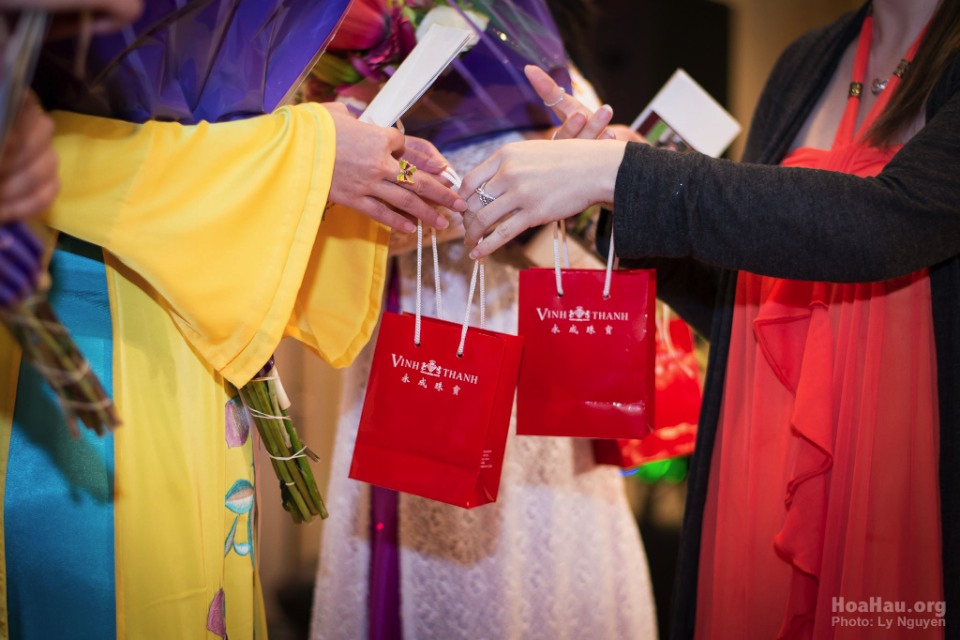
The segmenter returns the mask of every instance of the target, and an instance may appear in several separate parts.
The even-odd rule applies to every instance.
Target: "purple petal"
[[[21,223],[11,223],[0,227],[0,306],[9,308],[20,302],[34,291],[41,271],[41,260],[42,246],[30,230]]]
[[[225,595],[222,587],[215,595],[211,601],[208,611],[207,625],[206,626],[207,630],[222,638],[226,638],[225,607]]]
[[[239,514],[235,519],[231,528],[227,535],[224,545],[224,556],[226,556],[234,545],[235,536],[239,519]]]
[[[252,424],[252,419],[243,404],[239,396],[235,396],[228,401],[225,406],[225,438],[229,448],[243,446],[246,442],[248,438]]]
[[[275,357],[271,356],[267,363],[262,367],[254,377],[257,378],[267,376],[271,372],[275,365]]]
[[[43,255],[44,249],[43,244],[29,228],[25,223],[19,222],[15,222],[5,225],[19,241],[29,253],[38,259]]]

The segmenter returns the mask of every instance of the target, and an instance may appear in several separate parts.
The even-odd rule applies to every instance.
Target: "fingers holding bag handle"
[[[562,244],[566,268],[570,269],[570,262],[564,220],[558,220],[557,225],[554,229],[554,263],[557,293],[558,297],[563,297],[564,293],[562,283],[561,259],[560,258]],[[603,299],[609,299],[611,295],[612,275],[615,260],[614,239],[613,231],[611,228],[610,243],[608,252],[603,291]]]
[[[481,329],[485,328],[485,292],[484,279],[483,260],[482,258],[475,261],[470,283],[467,302],[463,324],[461,333],[461,337],[457,352],[458,358],[463,356],[468,329],[473,297],[476,289],[477,280],[479,274],[480,288],[480,307]]]

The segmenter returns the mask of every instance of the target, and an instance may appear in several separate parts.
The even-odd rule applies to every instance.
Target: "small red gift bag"
[[[692,331],[684,321],[673,315],[664,304],[662,318],[657,320],[656,361],[656,401],[655,430],[643,439],[595,440],[593,446],[595,459],[598,463],[630,468],[651,462],[689,455],[693,452],[702,397],[698,366],[695,358]]]
[[[523,343],[523,338],[466,326],[411,314],[383,313],[349,476],[355,479],[467,508],[496,501]],[[477,273],[476,265],[469,295],[472,299]]]
[[[560,269],[558,249],[555,269],[537,268],[520,271],[518,331],[525,341],[517,398],[517,434],[602,438],[642,438],[652,431],[654,411],[654,336],[655,272],[651,270],[612,270],[612,250],[606,270]]]

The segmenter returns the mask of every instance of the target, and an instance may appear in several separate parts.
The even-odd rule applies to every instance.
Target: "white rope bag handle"
[[[553,233],[555,277],[558,297],[563,297],[564,293],[562,284],[561,263],[561,245],[563,250],[565,268],[571,268],[564,221],[558,220]],[[613,229],[611,229],[610,242],[607,259],[603,293],[603,299],[609,299],[611,290],[612,274],[615,253]]]
[[[420,346],[421,331],[422,301],[423,235],[422,222],[418,220],[417,227],[417,267],[416,290],[416,313],[414,342],[416,346]],[[438,251],[436,233],[436,229],[431,229],[436,307],[437,318],[443,319],[441,286],[440,281]]]
[[[480,285],[480,329],[485,328],[485,281],[483,259],[474,262],[474,267],[471,279],[460,341],[457,351],[457,356],[461,358],[464,352],[466,337],[469,326],[469,319],[478,278]],[[421,336],[422,300],[422,244],[423,237],[422,222],[418,221],[417,230],[417,273],[415,331],[414,344],[419,347]],[[432,246],[434,270],[436,303],[438,318],[442,319],[442,301],[439,270],[439,264],[436,231],[432,230]]]

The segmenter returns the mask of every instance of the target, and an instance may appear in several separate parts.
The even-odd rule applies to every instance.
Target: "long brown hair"
[[[943,0],[930,21],[928,29],[902,82],[887,106],[868,132],[867,138],[874,145],[883,146],[895,143],[899,133],[919,115],[937,82],[951,59],[960,49],[960,0]]]

